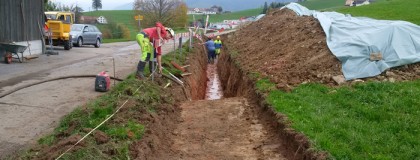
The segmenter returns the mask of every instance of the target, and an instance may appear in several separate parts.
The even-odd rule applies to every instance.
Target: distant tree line
[[[213,6],[209,8],[211,9],[216,9],[218,13],[222,13],[223,12],[223,8],[221,6],[213,5]]]
[[[268,13],[271,9],[280,8],[286,5],[286,3],[275,2],[271,2],[269,6],[266,1],[264,4],[264,5],[263,9],[262,14],[264,14]],[[305,0],[301,0],[299,1],[303,1]]]
[[[174,28],[182,28],[186,26],[188,21],[188,16],[187,14],[188,8],[186,4],[183,0],[135,0],[133,8],[135,10],[136,14],[143,15],[144,19],[142,21],[142,27],[149,27],[154,26],[156,22],[160,22],[164,24],[163,25]]]

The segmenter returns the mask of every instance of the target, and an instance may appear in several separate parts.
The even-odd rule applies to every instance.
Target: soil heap
[[[327,46],[325,34],[318,20],[310,16],[298,16],[292,11],[287,9],[273,11],[260,20],[243,27],[232,36],[229,36],[225,43],[229,53],[238,53],[234,58],[238,61],[244,70],[249,73],[257,72],[262,74],[263,77],[268,77],[273,82],[277,84],[277,87],[287,90],[302,83],[311,82],[323,83],[331,86],[338,85],[332,77],[342,75],[340,62],[331,52]],[[420,78],[420,63],[409,65],[392,69],[378,76],[369,79],[384,81],[410,80]]]

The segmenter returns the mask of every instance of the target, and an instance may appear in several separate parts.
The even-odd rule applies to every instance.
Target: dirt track
[[[259,121],[255,111],[251,110],[252,106],[250,106],[245,98],[228,98],[220,100],[203,100],[184,103],[181,107],[182,111],[181,116],[183,120],[174,132],[175,136],[174,139],[175,143],[172,147],[178,152],[174,159],[264,159],[285,159],[279,152],[282,147],[278,141],[280,140],[272,138],[276,137],[272,132],[268,131],[264,125]]]
[[[291,155],[285,147],[278,133],[272,125],[272,119],[263,117],[260,107],[250,103],[243,97],[225,98],[219,99],[222,94],[220,82],[216,71],[218,66],[214,64],[207,64],[205,57],[195,55],[202,55],[201,48],[197,47],[191,58],[194,65],[188,71],[195,73],[188,81],[194,101],[185,101],[181,103],[179,107],[175,107],[176,112],[170,115],[178,115],[179,118],[175,118],[168,115],[161,115],[155,118],[148,127],[148,131],[140,142],[132,146],[135,159],[239,159],[289,159]],[[205,98],[214,100],[196,100]],[[208,71],[203,70],[203,65]],[[202,77],[207,74],[207,79]],[[207,86],[205,89],[201,86]]]

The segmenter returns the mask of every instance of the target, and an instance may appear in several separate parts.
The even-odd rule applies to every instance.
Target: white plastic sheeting
[[[378,20],[362,17],[353,17],[335,12],[320,12],[310,10],[296,3],[291,3],[284,7],[293,10],[298,16],[312,16],[318,19],[326,35],[327,44],[332,53],[341,61],[343,74],[347,80],[370,77],[378,75],[387,69],[398,66],[420,62],[420,26],[404,21],[398,21]],[[370,60],[372,52],[373,54],[382,53],[382,60]]]

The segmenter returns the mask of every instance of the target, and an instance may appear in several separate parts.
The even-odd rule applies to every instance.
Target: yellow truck
[[[70,12],[45,12],[45,15],[47,19],[46,24],[47,28],[46,26],[47,31],[46,32],[47,36],[45,38],[46,45],[52,44],[53,46],[63,45],[65,50],[70,50],[72,47],[72,38],[70,34],[71,29],[71,25],[74,23],[75,19],[74,13]]]

